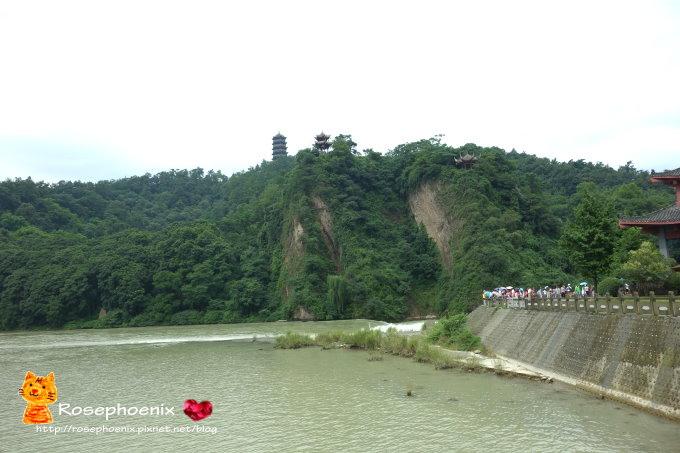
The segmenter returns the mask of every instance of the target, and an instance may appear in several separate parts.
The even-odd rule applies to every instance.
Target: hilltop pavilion
[[[473,167],[473,165],[479,161],[479,158],[475,156],[468,153],[464,156],[460,156],[457,158],[455,158],[455,164],[459,167],[466,169],[469,169]]]
[[[652,171],[649,182],[661,182],[666,185],[674,187],[676,198],[675,204],[642,216],[632,217],[623,217],[619,219],[619,227],[623,228],[632,227],[642,227],[642,233],[653,234],[657,235],[660,252],[666,257],[669,258],[669,242],[673,241],[680,242],[680,168],[660,173],[656,173]],[[672,257],[679,259],[678,255]]]
[[[329,141],[331,137],[322,132],[315,137],[314,148],[321,152],[325,152],[332,146]]]

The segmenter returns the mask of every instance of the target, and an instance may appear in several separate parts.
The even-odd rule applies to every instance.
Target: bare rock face
[[[312,200],[316,210],[317,216],[322,233],[324,242],[331,258],[335,264],[337,273],[341,273],[341,260],[339,248],[335,241],[332,230],[332,221],[330,212],[328,207],[322,199],[315,195]]]
[[[312,321],[314,320],[314,316],[305,309],[304,307],[300,306],[296,311],[294,316],[293,317],[294,320],[303,321]]]
[[[304,248],[302,237],[304,230],[303,226],[296,217],[293,222],[292,230],[286,246],[286,263],[288,267],[295,267],[295,264],[299,262],[302,256]]]
[[[409,196],[409,205],[417,223],[421,223],[425,226],[427,233],[434,241],[439,251],[443,267],[450,273],[452,268],[451,247],[450,242],[462,230],[462,220],[457,221],[449,219],[444,208],[439,200],[442,194],[443,188],[441,184],[431,183],[426,183]]]
[[[291,276],[297,273],[302,257],[304,250],[304,245],[302,241],[302,236],[304,232],[304,229],[298,218],[293,218],[292,227],[285,244],[284,254],[285,266]],[[283,295],[286,300],[290,297],[290,288],[288,282],[286,282],[283,287]]]
[[[289,277],[294,276],[299,272],[305,247],[303,240],[305,229],[298,218],[294,218],[285,245],[284,257],[286,269]],[[317,196],[311,198],[315,209],[322,236],[330,257],[336,265],[337,272],[341,274],[341,248],[336,244],[332,229],[332,217],[328,207],[322,199]],[[293,319],[303,321],[314,320],[314,316],[303,307],[299,306],[293,315]],[[283,298],[288,299],[292,293],[288,281],[283,284]]]

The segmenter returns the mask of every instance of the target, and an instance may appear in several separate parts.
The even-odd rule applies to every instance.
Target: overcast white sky
[[[20,177],[46,181],[115,179],[173,169],[215,169],[229,175],[271,158],[271,138],[279,131],[288,137],[289,155],[310,146],[318,132],[351,134],[360,147],[385,152],[399,144],[444,133],[444,142],[456,147],[470,142],[564,160],[583,159],[617,167],[631,160],[637,168],[658,170],[680,167],[680,2],[646,1],[352,1],[121,1],[60,1],[0,0],[0,179]]]

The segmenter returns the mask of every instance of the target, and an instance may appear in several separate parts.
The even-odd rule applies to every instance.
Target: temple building
[[[661,182],[675,189],[676,203],[672,205],[653,212],[643,216],[631,217],[621,217],[619,220],[619,227],[623,228],[632,227],[642,227],[642,233],[652,234],[657,235],[660,252],[667,258],[670,257],[680,262],[680,168],[660,173],[656,173],[652,171],[649,182]]]
[[[470,169],[475,163],[479,161],[479,158],[473,155],[467,154],[464,156],[460,156],[457,158],[455,158],[455,162],[457,166],[466,169]]]
[[[287,156],[287,150],[286,137],[279,132],[272,138],[273,142],[273,146],[272,159],[274,160],[278,158]]]
[[[321,152],[324,152],[330,148],[331,144],[330,142],[329,144],[330,136],[325,134],[322,132],[316,136],[315,139],[314,148]]]

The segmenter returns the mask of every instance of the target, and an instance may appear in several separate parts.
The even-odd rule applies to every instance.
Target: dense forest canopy
[[[609,211],[624,215],[640,215],[673,203],[670,188],[648,182],[649,174],[628,164],[618,169],[581,160],[562,162],[470,144],[455,149],[441,142],[441,137],[400,145],[385,155],[369,150],[358,151],[350,135],[339,135],[328,152],[306,149],[227,177],[218,171],[178,170],[94,183],[62,181],[53,185],[22,178],[0,182],[0,329],[134,326],[234,322],[300,318],[331,319],[362,317],[391,320],[419,314],[466,311],[473,307],[481,290],[502,284],[521,286],[560,285],[581,279],[558,245],[564,226],[586,194],[598,199]],[[615,230],[616,244],[608,276],[610,286],[615,286],[622,266],[646,238],[635,229]],[[456,167],[454,159],[468,153],[480,158],[470,170]]]

